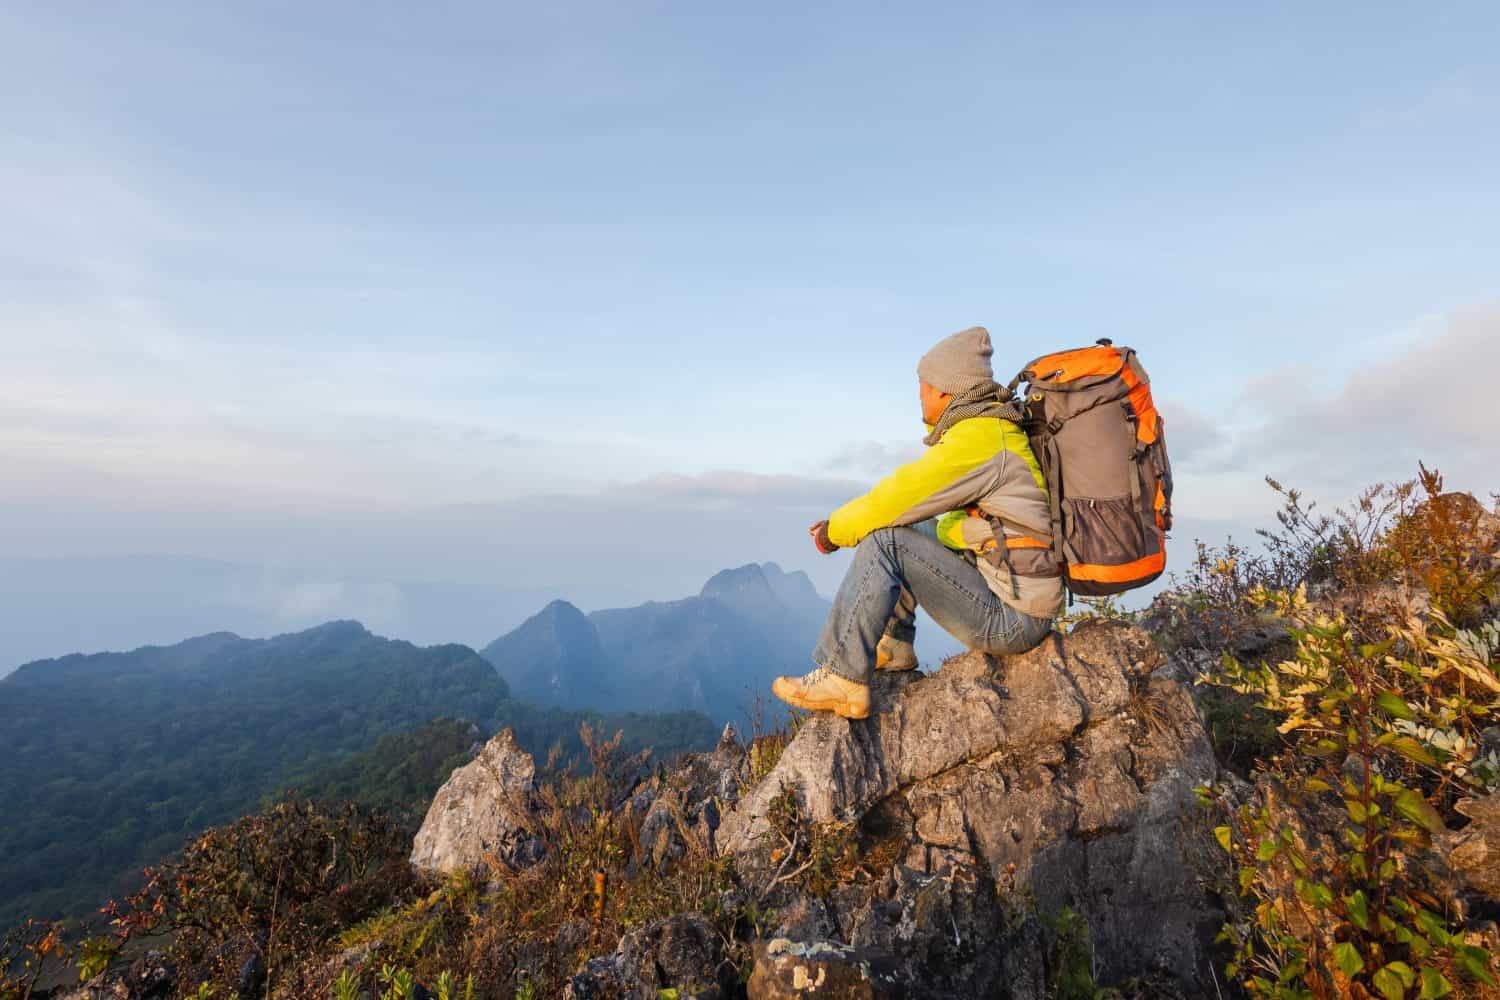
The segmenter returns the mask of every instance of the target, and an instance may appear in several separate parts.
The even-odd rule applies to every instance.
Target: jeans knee
[[[867,545],[886,551],[890,551],[896,538],[897,528],[888,526],[875,529],[866,536],[861,542],[861,546]]]
[[[1004,628],[983,637],[982,642],[987,652],[1003,655],[1012,655],[1026,652],[1041,644],[1051,630],[1051,619],[1037,619],[1026,616]]]

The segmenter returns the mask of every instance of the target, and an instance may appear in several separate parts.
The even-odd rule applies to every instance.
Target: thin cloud
[[[826,462],[826,468],[835,471],[845,471],[866,476],[881,476],[897,467],[920,458],[925,448],[920,442],[905,442],[897,443],[868,440],[851,444],[830,456]]]
[[[854,496],[861,488],[858,483],[848,480],[786,475],[769,475],[738,471],[720,470],[697,475],[662,474],[620,487],[623,495],[636,501],[711,504],[717,507],[746,505],[781,507],[801,507],[829,502],[833,498]]]
[[[1483,495],[1499,486],[1500,452],[1500,395],[1494,391],[1492,374],[1500,369],[1500,306],[1490,305],[1456,311],[1442,327],[1394,356],[1368,362],[1334,387],[1320,386],[1315,373],[1292,369],[1258,377],[1243,389],[1237,413],[1254,417],[1225,432],[1229,444],[1201,453],[1202,461],[1186,463],[1177,478],[1180,497],[1210,516],[1217,510],[1243,511],[1247,502],[1245,484],[1269,475],[1334,503],[1345,501],[1366,484],[1412,478],[1420,461],[1445,472],[1450,486]],[[1177,445],[1169,420],[1168,433],[1175,461]]]
[[[1206,454],[1214,453],[1228,444],[1229,437],[1222,425],[1209,415],[1172,400],[1158,400],[1157,404],[1161,415],[1174,467],[1179,469],[1192,463]]]

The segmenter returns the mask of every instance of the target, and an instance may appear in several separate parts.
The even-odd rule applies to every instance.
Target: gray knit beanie
[[[991,363],[992,347],[989,334],[985,328],[976,326],[951,335],[940,341],[920,359],[917,368],[919,378],[941,391],[957,395],[981,383],[993,381],[993,371]]]

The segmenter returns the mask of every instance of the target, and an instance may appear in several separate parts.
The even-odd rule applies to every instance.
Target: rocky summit
[[[850,824],[862,840],[895,857],[885,877],[834,889],[826,900],[796,899],[776,936],[806,941],[815,936],[895,959],[906,991],[1026,998],[1043,996],[1049,946],[1035,930],[1070,915],[1087,923],[1091,969],[1101,984],[1158,980],[1164,989],[1195,995],[1210,979],[1208,946],[1224,915],[1191,876],[1214,857],[1196,809],[1194,787],[1213,780],[1217,769],[1197,711],[1183,686],[1152,675],[1163,659],[1145,632],[1117,624],[1098,624],[1055,635],[1029,654],[996,659],[975,652],[951,659],[931,677],[879,677],[876,714],[857,723],[822,715],[805,724],[769,773],[727,812],[716,834],[719,849],[739,857],[744,871],[763,869],[775,858],[775,808],[790,797],[810,821]]]
[[[716,905],[752,905],[762,916],[746,990],[751,998],[947,996],[1042,1000],[1071,962],[1082,962],[1099,984],[1127,987],[1142,996],[1212,996],[1209,946],[1225,915],[1195,874],[1213,863],[1212,839],[1196,808],[1194,787],[1216,780],[1216,766],[1197,711],[1184,686],[1156,673],[1163,658],[1145,632],[1120,623],[1095,623],[1056,635],[1028,654],[999,658],[971,652],[951,659],[932,674],[876,675],[872,717],[854,722],[825,714],[807,718],[790,739],[742,744],[730,729],[712,753],[687,756],[671,774],[654,776],[618,807],[638,814],[640,864],[704,850],[732,866],[734,885]],[[500,851],[509,866],[527,863],[524,808],[532,763],[503,733],[441,790],[417,839],[414,862],[447,871]],[[568,996],[656,997],[662,988],[705,997],[736,993],[718,942],[696,914],[684,914],[631,931],[616,949],[586,962],[568,986]]]

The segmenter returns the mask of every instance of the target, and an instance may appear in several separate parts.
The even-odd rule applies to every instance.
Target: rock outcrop
[[[1500,900],[1500,793],[1477,798],[1460,800],[1456,806],[1458,812],[1469,818],[1470,822],[1460,830],[1443,832],[1437,839],[1447,867],[1457,878],[1462,887],[1493,900]]]
[[[710,753],[685,755],[670,774],[650,779],[638,788],[628,807],[644,816],[637,835],[638,843],[636,865],[649,861],[657,866],[681,857],[689,851],[712,854],[715,849],[715,833],[721,822],[720,804],[735,801],[747,776],[748,755],[732,725],[726,725],[715,749]]]
[[[730,862],[699,905],[705,913],[736,914],[728,931],[696,913],[681,913],[629,931],[612,950],[583,963],[568,985],[569,997],[654,997],[674,988],[680,996],[829,997],[943,996],[1043,1000],[1067,972],[1154,998],[1212,996],[1209,949],[1225,915],[1197,875],[1225,862],[1197,808],[1194,789],[1218,775],[1197,709],[1182,685],[1158,672],[1164,658],[1144,631],[1121,623],[1084,624],[1026,654],[996,658],[972,653],[954,657],[933,674],[878,674],[874,680],[875,712],[865,721],[812,715],[788,742],[764,741],[750,751],[729,728],[713,752],[689,756],[639,784],[617,804],[635,833],[628,877],[652,877],[678,863]],[[498,862],[517,870],[538,861],[532,761],[505,731],[451,777],[434,801],[414,847],[413,863],[440,872]],[[755,938],[752,956],[739,948],[747,927]]]
[[[681,914],[653,923],[625,935],[612,955],[591,960],[568,984],[563,995],[566,1000],[638,1000],[658,1000],[664,991],[673,990],[680,999],[716,1000],[731,995],[735,977],[733,970],[724,966],[720,939],[712,924],[700,914]]]
[[[862,954],[851,947],[823,941],[797,942],[782,937],[757,943],[754,950],[755,964],[747,989],[750,1000],[799,1000],[808,995],[853,1000],[896,1000],[906,994],[890,969],[887,957]]]
[[[1194,787],[1215,778],[1216,767],[1196,709],[1179,683],[1151,675],[1163,660],[1146,632],[1103,622],[1051,637],[1031,653],[996,659],[973,653],[951,659],[931,677],[877,676],[875,715],[856,722],[821,714],[807,721],[767,776],[724,815],[715,842],[748,872],[771,868],[773,808],[789,796],[805,821],[850,824],[864,844],[884,846],[895,861],[879,879],[833,890],[817,929],[784,928],[794,940],[816,932],[858,949],[893,954],[905,989],[1020,998],[1042,996],[1042,943],[1012,934],[1022,909],[1042,917],[1070,912],[1085,920],[1095,969],[1101,984],[1153,977],[1191,996],[1208,985],[1208,947],[1223,917],[1192,873],[1216,857],[1196,814]]]
[[[414,840],[411,863],[419,869],[447,873],[460,869],[484,871],[498,864],[516,871],[534,864],[542,855],[542,839],[534,832],[535,761],[516,741],[514,731],[507,727],[487,742],[475,759],[454,771],[436,795]]]

